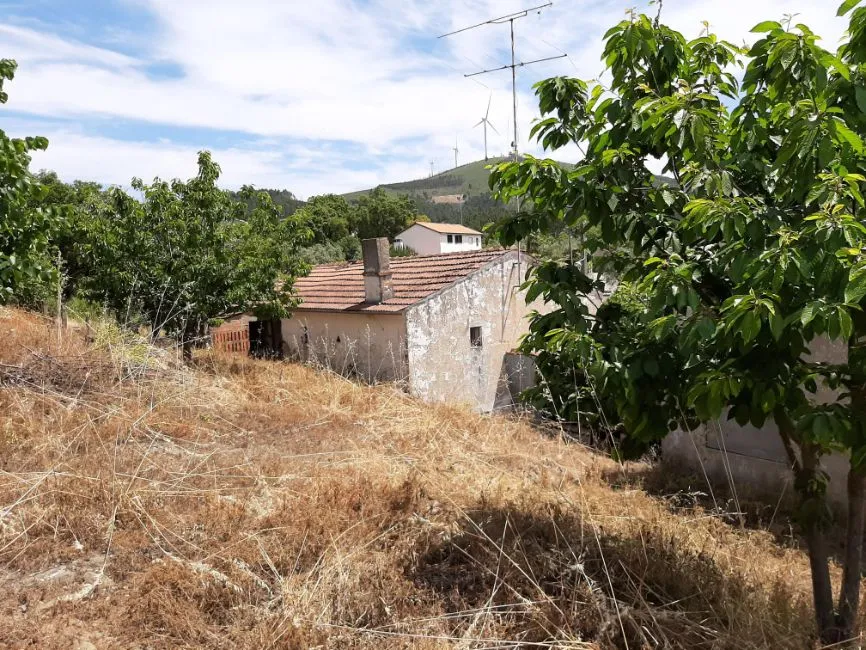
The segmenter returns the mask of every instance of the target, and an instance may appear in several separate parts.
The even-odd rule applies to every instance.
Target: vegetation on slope
[[[507,161],[507,157],[492,158],[486,161],[482,160],[467,163],[427,177],[409,181],[383,184],[379,186],[392,193],[409,195],[413,198],[428,198],[434,196],[460,194],[473,195],[490,194],[488,179],[491,166]],[[362,190],[343,195],[348,199],[353,201],[371,190]]]
[[[2,518],[0,522],[0,646],[198,648],[792,648],[808,648],[812,635],[808,564],[802,552],[777,546],[766,532],[735,529],[699,508],[677,512],[639,489],[610,487],[630,470],[578,446],[545,437],[522,422],[473,414],[459,407],[423,405],[389,386],[365,387],[297,365],[198,354],[191,369],[165,352],[100,328],[85,338],[71,331],[59,344],[53,328],[36,316],[6,308],[0,314],[0,437]]]

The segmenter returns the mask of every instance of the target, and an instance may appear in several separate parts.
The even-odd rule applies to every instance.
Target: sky
[[[511,77],[504,71],[465,78],[465,74],[502,65],[510,60],[508,24],[490,25],[442,39],[441,34],[544,2],[535,0],[0,0],[0,58],[13,58],[20,64],[14,81],[8,84],[9,102],[0,108],[0,127],[13,136],[44,135],[50,140],[48,151],[34,155],[33,169],[54,169],[64,180],[80,179],[127,186],[132,178],[188,178],[196,172],[196,151],[209,149],[222,167],[221,185],[233,189],[243,185],[290,190],[302,198],[329,192],[339,193],[427,176],[454,167],[454,146],[459,164],[483,158],[483,128],[474,126],[489,108],[488,150],[492,156],[507,152],[512,138]],[[643,0],[554,0],[554,4],[515,22],[517,61],[526,61],[568,53],[566,57],[518,69],[518,143],[521,152],[543,154],[526,136],[538,114],[531,86],[538,80],[562,74],[591,80],[601,75],[602,34],[634,8],[654,15],[658,8]],[[840,0],[664,0],[661,20],[692,38],[698,35],[705,20],[720,37],[739,43],[755,40],[748,30],[759,22],[792,14],[823,37],[823,46],[835,50],[846,23],[834,15]],[[553,157],[574,162],[580,153],[568,147]]]

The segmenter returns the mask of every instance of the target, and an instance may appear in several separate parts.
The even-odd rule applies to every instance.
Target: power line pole
[[[545,8],[553,5],[552,1],[547,3],[522,10],[447,33],[437,38],[443,38],[484,26],[484,25],[509,23],[510,29],[511,64],[491,69],[487,69],[464,75],[464,77],[472,77],[488,73],[510,69],[512,74],[513,116],[513,139],[512,148],[515,162],[518,158],[517,96],[516,89],[516,69],[532,64],[566,57],[568,54],[564,54],[523,62],[516,62],[515,51],[514,21],[527,16],[532,11],[540,11]]]

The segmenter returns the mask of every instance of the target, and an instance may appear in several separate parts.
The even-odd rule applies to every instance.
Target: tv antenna
[[[488,103],[487,111],[478,123],[473,126],[476,127],[483,124],[484,132],[484,157],[486,162],[488,159],[487,134],[487,127],[489,126],[495,133],[499,134],[499,133],[488,119],[490,107],[492,99],[492,92],[491,94]]]
[[[455,169],[457,168],[458,164],[458,154],[459,150],[458,147],[457,138],[455,135],[455,147],[453,148],[454,154],[454,165]]]
[[[513,112],[513,139],[512,145],[514,160],[518,159],[517,108],[516,77],[516,69],[532,64],[567,57],[565,53],[555,56],[547,57],[525,62],[516,62],[515,53],[514,21],[521,18],[528,16],[529,12],[535,11],[539,13],[542,9],[552,6],[553,2],[547,3],[525,9],[453,31],[439,36],[440,39],[464,32],[487,25],[496,25],[508,22],[510,26],[511,63],[495,68],[483,70],[463,75],[467,78],[488,73],[510,69],[512,78]]]

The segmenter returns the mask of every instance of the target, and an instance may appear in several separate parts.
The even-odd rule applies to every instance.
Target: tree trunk
[[[825,535],[818,525],[811,524],[806,526],[805,535],[808,549],[813,591],[813,599],[819,636],[823,644],[835,644],[841,639],[836,624],[832,588],[829,569],[829,559]]]
[[[864,526],[866,519],[866,476],[859,470],[852,467],[849,471],[847,484],[848,512],[846,535],[846,546],[844,558],[842,586],[840,591],[837,620],[836,621],[841,641],[854,639],[859,633],[858,617],[860,593]]]
[[[859,608],[863,550],[864,525],[866,527],[866,468],[861,463],[858,467],[852,463],[848,473],[847,486],[848,510],[842,584],[840,590],[836,622],[840,632],[840,641],[854,640],[859,638]],[[862,433],[866,416],[866,387],[863,383],[863,346],[858,338],[853,338],[849,343],[849,365],[855,370],[853,374],[854,383],[850,386],[851,404],[854,415],[854,426]],[[855,456],[852,448],[852,462]]]
[[[799,518],[807,544],[813,589],[813,600],[819,637],[823,645],[836,644],[844,638],[840,633],[834,602],[829,567],[829,556],[826,537],[826,529],[829,522],[829,511],[826,500],[826,484],[821,475],[819,450],[809,443],[796,443],[795,425],[783,407],[776,407],[774,418],[795,476],[795,488],[800,499]],[[795,443],[799,450],[799,456],[795,450]]]
[[[813,597],[816,619],[820,641],[826,645],[838,643],[842,639],[837,625],[829,567],[829,556],[826,537],[827,521],[824,514],[827,510],[826,495],[826,487],[820,476],[820,458],[817,450],[810,445],[801,445],[802,464],[797,473],[796,486],[801,499],[801,507],[800,512],[808,549],[813,591]]]
[[[184,325],[181,335],[181,342],[182,356],[185,363],[189,364],[192,360],[197,331],[196,323],[188,321]]]

